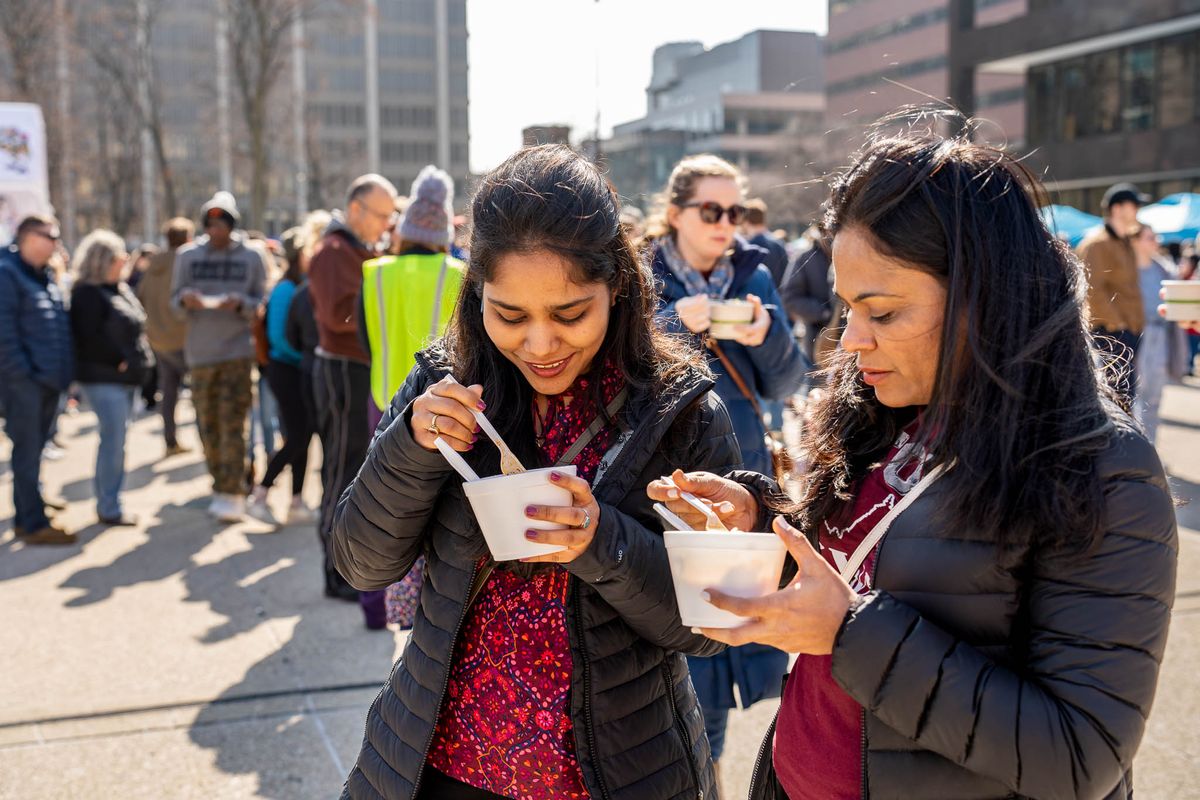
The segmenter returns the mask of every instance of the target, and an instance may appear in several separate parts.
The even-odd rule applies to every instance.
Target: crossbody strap
[[[868,555],[882,539],[896,518],[914,502],[931,485],[945,472],[944,467],[940,464],[923,477],[872,529],[862,541],[840,571],[842,579],[849,582]]]
[[[735,366],[722,349],[715,339],[707,336],[706,344],[717,356],[727,373],[739,390],[751,404],[754,411],[761,418],[763,414],[757,396],[750,389]]]

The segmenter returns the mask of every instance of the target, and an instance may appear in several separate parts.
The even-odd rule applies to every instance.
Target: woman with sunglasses
[[[645,483],[686,463],[705,463],[710,470],[733,469],[739,460],[731,426],[698,353],[655,328],[652,278],[621,225],[616,194],[595,166],[565,147],[548,145],[522,150],[483,178],[472,205],[471,255],[446,338],[424,352],[386,411],[364,465],[338,505],[333,526],[332,557],[345,578],[364,591],[382,588],[403,577],[423,553],[424,579],[411,637],[387,684],[369,711],[363,745],[342,797],[396,800],[572,800],[691,800],[717,797],[701,716],[682,653],[714,653],[723,648],[682,626],[661,532],[644,491]],[[556,471],[550,477],[573,495],[570,506],[526,506],[526,516],[563,526],[556,530],[526,532],[529,539],[567,549],[524,561],[493,562],[457,475],[436,448],[437,436],[457,450],[483,477],[500,473],[500,457],[490,441],[478,439],[477,411],[484,411],[526,468],[575,465],[578,475]]]
[[[730,645],[756,640],[797,654],[776,721],[761,750],[751,793],[753,800],[876,798],[1131,798],[1131,768],[1150,713],[1171,616],[1179,542],[1172,499],[1159,459],[1094,366],[1096,349],[1085,323],[1082,265],[1042,222],[1036,178],[1005,153],[965,140],[913,133],[873,141],[834,185],[823,227],[831,238],[836,292],[850,310],[804,445],[811,465],[798,505],[758,476],[689,475],[675,482],[715,504],[727,524],[764,531],[771,522],[793,556],[780,591],[757,599],[738,599],[710,590],[711,603],[751,620],[741,627],[703,632]],[[648,494],[689,515],[675,486],[651,483]]]
[[[736,234],[746,215],[742,174],[732,165],[711,154],[686,157],[672,171],[665,192],[663,209],[654,225],[653,272],[661,287],[658,311],[659,322],[668,330],[692,338],[696,346],[705,349],[717,381],[716,391],[728,407],[746,469],[768,475],[774,474],[761,407],[765,400],[783,401],[798,390],[810,365],[799,348],[768,269],[763,264],[766,252]],[[710,658],[690,658],[689,663],[705,715],[705,725],[716,762],[722,754],[728,711],[735,706],[733,688],[736,684],[744,708],[763,698],[777,696],[788,659],[784,652],[754,644]],[[711,303],[737,298],[747,300],[754,306],[753,320],[741,328],[736,340],[710,340]]]

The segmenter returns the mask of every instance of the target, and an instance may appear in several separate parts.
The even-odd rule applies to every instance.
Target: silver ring
[[[426,429],[435,436],[440,436],[441,432],[437,424],[438,414],[434,414],[431,420],[430,424]]]
[[[584,509],[584,520],[582,524],[578,526],[578,529],[583,530],[587,530],[590,526],[592,521],[590,516],[590,512],[586,509]]]

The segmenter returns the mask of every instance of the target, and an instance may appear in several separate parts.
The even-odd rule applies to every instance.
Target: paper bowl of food
[[[709,335],[717,339],[728,340],[737,339],[739,327],[750,324],[753,320],[754,314],[754,304],[746,300],[733,299],[722,301],[710,301],[710,324]]]
[[[551,530],[562,529],[561,525],[546,521],[529,519],[524,512],[527,505],[572,506],[572,496],[569,490],[550,482],[550,474],[555,471],[576,476],[576,466],[569,466],[532,470],[512,475],[500,475],[463,483],[462,488],[470,504],[494,560],[498,562],[539,556],[562,551],[566,547],[528,541],[525,535],[526,530]]]
[[[682,623],[686,626],[713,628],[732,628],[748,622],[746,618],[717,608],[703,599],[702,593],[711,587],[731,596],[747,598],[761,597],[778,590],[787,551],[784,542],[774,533],[727,531],[673,531],[663,533]]]

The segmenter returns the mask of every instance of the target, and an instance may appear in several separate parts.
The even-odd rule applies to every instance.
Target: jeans
[[[176,423],[176,409],[181,384],[187,369],[183,351],[167,352],[156,350],[158,387],[161,394],[161,413],[163,424],[163,433],[166,446],[170,448],[177,446]]]
[[[127,431],[132,414],[134,397],[138,387],[122,384],[96,383],[83,383],[82,387],[85,397],[97,416],[99,425],[99,441],[94,480],[98,516],[103,519],[118,519],[122,514],[120,496],[125,474],[125,444]]]
[[[29,533],[34,533],[49,524],[41,491],[40,474],[42,451],[48,439],[52,423],[57,414],[60,392],[49,389],[23,376],[3,375],[0,379],[0,389],[6,414],[5,427],[12,444],[11,465],[15,513],[14,524]]]
[[[703,717],[706,734],[708,738],[713,761],[719,761],[723,753],[729,710],[724,708],[711,709],[707,708],[702,708]]]
[[[1159,412],[1163,390],[1168,381],[1169,337],[1172,330],[1164,323],[1151,322],[1143,333],[1137,356],[1137,399],[1135,403],[1135,416],[1142,425],[1147,439],[1154,445],[1159,424]]]
[[[247,457],[251,466],[255,463],[254,445],[260,434],[267,462],[271,460],[276,452],[276,433],[279,428],[280,419],[278,402],[266,377],[266,367],[256,364],[257,376],[257,390],[249,415],[249,435],[247,443]]]
[[[307,467],[309,445],[314,432],[314,423],[309,414],[304,397],[303,376],[300,367],[271,359],[266,369],[267,380],[278,403],[283,424],[284,442],[282,447],[271,457],[261,485],[268,488],[272,486],[284,467],[288,465],[291,469],[292,495],[301,495]]]

